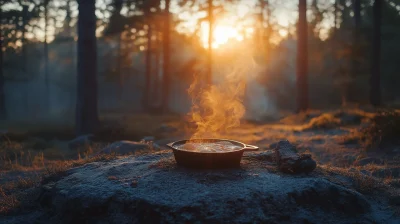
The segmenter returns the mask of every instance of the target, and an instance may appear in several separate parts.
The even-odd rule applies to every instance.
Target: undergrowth
[[[343,126],[359,125],[363,122],[368,121],[373,115],[372,113],[368,113],[358,109],[348,110],[342,109],[337,111],[321,113],[319,116],[312,117],[303,127],[303,130],[327,129],[339,128]]]
[[[1,185],[0,186],[0,214],[7,214],[17,209],[21,206],[21,202],[25,196],[21,193],[25,190],[30,188],[39,186],[59,179],[65,175],[67,170],[88,163],[102,161],[106,162],[117,158],[118,156],[114,154],[108,155],[100,155],[93,157],[84,159],[63,161],[57,161],[46,165],[36,176],[32,176],[28,178],[19,178],[18,180],[14,181],[7,182]]]
[[[305,126],[303,130],[320,129],[330,129],[335,128],[341,126],[341,120],[333,115],[328,113],[326,113],[311,119],[309,123],[306,125]]]
[[[365,175],[358,170],[354,170],[347,168],[343,168],[335,167],[327,165],[321,165],[320,168],[326,173],[328,177],[333,175],[331,174],[337,174],[350,178],[352,182],[352,187],[353,187],[358,191],[362,193],[370,193],[384,186],[381,181],[371,176]],[[337,182],[334,179],[333,182]]]
[[[359,132],[359,137],[362,142],[366,145],[367,149],[374,149],[383,148],[392,145],[400,145],[400,112],[393,110],[386,110],[378,113],[372,118],[370,124],[367,126],[362,128]]]

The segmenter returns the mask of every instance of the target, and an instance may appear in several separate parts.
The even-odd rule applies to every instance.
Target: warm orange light
[[[233,26],[226,24],[221,23],[217,23],[214,28],[213,31],[213,37],[212,48],[217,48],[227,43],[232,40],[241,41],[244,39],[243,35]],[[209,24],[207,23],[202,23],[201,26],[201,39],[202,43],[205,48],[208,48],[208,46]]]
[[[288,31],[286,29],[283,29],[279,30],[279,32],[280,36],[285,37],[288,35]]]

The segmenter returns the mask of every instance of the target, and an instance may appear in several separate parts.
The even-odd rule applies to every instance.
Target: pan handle
[[[258,146],[250,145],[245,145],[244,151],[255,151],[259,150],[259,147]]]

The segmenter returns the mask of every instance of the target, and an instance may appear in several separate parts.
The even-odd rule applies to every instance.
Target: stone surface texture
[[[276,154],[275,156],[279,168],[282,172],[293,173],[309,173],[313,171],[316,167],[316,163],[311,157],[311,155],[307,154],[300,154],[296,153],[296,149],[294,145],[292,145],[288,140],[285,140],[278,142],[278,143],[275,149]]]
[[[314,172],[310,175],[291,175],[268,169],[269,162],[261,160],[267,155],[261,154],[260,159],[256,159],[258,152],[249,152],[247,157],[243,158],[241,168],[225,170],[192,170],[178,167],[170,151],[166,150],[151,154],[127,157],[109,161],[91,163],[68,170],[64,175],[45,184],[39,197],[42,206],[63,223],[225,223],[387,223],[394,223],[398,221],[387,206],[351,189],[330,181],[321,174]]]

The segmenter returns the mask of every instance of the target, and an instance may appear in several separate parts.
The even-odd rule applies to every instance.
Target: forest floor
[[[285,139],[296,145],[298,152],[311,154],[317,162],[319,167],[340,172],[346,175],[363,177],[367,176],[396,188],[400,188],[400,141],[400,116],[397,111],[380,113],[356,109],[347,110],[313,111],[296,115],[290,115],[278,120],[265,122],[245,121],[238,127],[221,137],[259,146],[262,150],[273,149],[277,141]],[[92,143],[83,147],[72,149],[68,148],[68,141],[74,138],[73,127],[66,125],[6,124],[0,124],[0,129],[7,127],[7,132],[3,131],[0,143],[0,214],[11,210],[19,205],[20,193],[29,188],[39,186],[43,177],[52,173],[62,171],[74,166],[100,159],[109,159],[109,157],[89,157],[112,142],[122,140],[139,141],[146,136],[153,136],[156,143],[162,146],[171,141],[189,137],[194,129],[188,125],[185,117],[174,115],[167,116],[136,114],[122,116],[118,114],[109,114],[101,118],[106,125],[103,131],[95,136]],[[364,187],[368,188],[369,179],[362,179]]]

